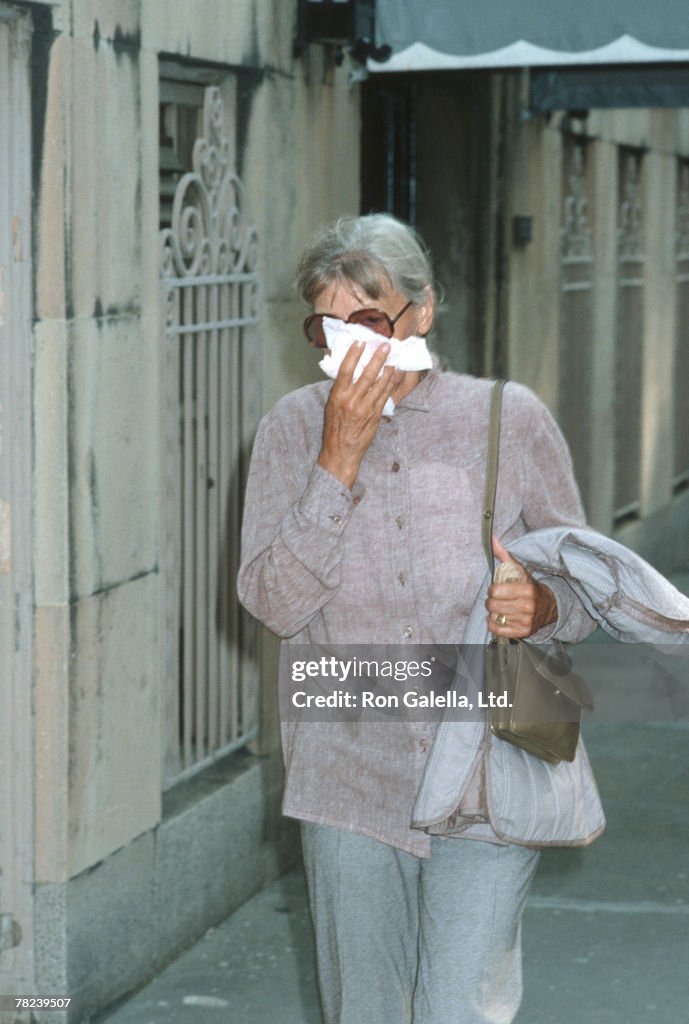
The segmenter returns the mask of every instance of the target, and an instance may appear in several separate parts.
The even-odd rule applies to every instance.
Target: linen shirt
[[[323,417],[332,382],[326,380],[286,395],[259,424],[247,484],[238,590],[243,606],[288,644],[458,644],[487,569],[481,537],[491,382],[434,368],[400,403],[393,417],[382,420],[351,491],[317,462],[322,440]],[[286,815],[361,832],[419,856],[430,856],[430,836],[410,827],[412,809],[435,730],[432,722],[348,721],[338,722],[284,721],[282,735],[286,774],[283,811]],[[494,531],[509,549],[510,540],[538,527],[583,525],[585,520],[567,446],[548,410],[527,387],[509,382],[503,396],[499,470]],[[591,621],[564,580],[547,578],[558,605],[558,621],[535,636],[540,641],[554,633],[563,640],[579,640],[594,628]],[[279,686],[288,686],[283,665]]]

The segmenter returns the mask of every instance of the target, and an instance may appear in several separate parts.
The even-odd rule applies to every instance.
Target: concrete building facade
[[[533,112],[530,105],[528,70],[387,74],[373,73],[364,87],[363,118],[369,120],[362,200],[365,208],[384,205],[414,220],[435,255],[436,270],[445,299],[437,322],[436,348],[452,368],[481,374],[509,376],[531,386],[554,412],[569,442],[591,524],[641,553],[667,574],[689,559],[689,404],[686,394],[689,352],[689,311],[687,307],[687,220],[689,208],[689,111],[685,108]],[[393,170],[384,162],[390,145],[397,155]]]
[[[180,546],[165,547],[169,502],[177,500],[180,408],[165,406],[170,352],[160,226],[170,228],[175,190],[184,174],[209,174],[177,216],[178,243],[188,264],[193,231],[209,250],[195,269],[173,270],[184,320],[190,278],[195,275],[192,319],[202,330],[176,336],[208,341],[207,361],[225,344],[231,392],[216,393],[211,363],[192,362],[191,427],[201,438],[200,390],[210,394],[204,417],[214,415],[218,482],[235,495],[233,515],[221,501],[199,562],[207,577],[189,595],[194,606],[204,585],[212,618],[219,593],[232,593],[241,474],[257,417],[278,395],[300,383],[309,353],[293,345],[299,318],[291,283],[295,256],[316,224],[358,206],[358,97],[342,70],[317,47],[294,59],[295,3],[278,1],[61,0],[53,3],[0,3],[2,67],[2,413],[2,756],[5,781],[2,822],[2,992],[71,996],[72,1008],[54,1019],[80,1021],[139,983],[284,868],[294,857],[296,833],[279,819],[280,760],[275,723],[258,735],[260,709],[248,667],[261,658],[254,637],[229,614],[217,637],[222,658],[246,680],[226,711],[225,736],[208,739],[219,713],[214,705],[183,723],[169,669],[177,658],[180,624],[170,619],[167,585],[180,586]],[[192,741],[184,772],[169,754],[186,729]],[[215,136],[196,157],[193,138],[208,136],[207,90],[211,90]],[[230,311],[200,307],[225,296],[238,304]],[[218,448],[223,413],[229,414],[231,431]],[[199,455],[191,472],[207,472],[209,492],[211,469]],[[245,275],[251,277],[251,309],[238,309],[247,301]],[[198,691],[186,699],[219,701]]]

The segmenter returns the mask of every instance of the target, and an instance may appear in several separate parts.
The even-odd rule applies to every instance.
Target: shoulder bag
[[[485,703],[491,703],[487,710],[489,726],[494,735],[552,764],[575,759],[583,711],[593,709],[593,698],[586,680],[574,670],[562,644],[555,640],[556,655],[551,655],[528,641],[501,637],[490,640],[485,653],[483,694]],[[515,562],[500,563],[493,574],[492,538],[498,470],[502,392],[506,381],[498,380],[494,385],[491,400],[488,459],[482,537],[490,572],[496,582],[508,582],[523,579],[522,571]]]

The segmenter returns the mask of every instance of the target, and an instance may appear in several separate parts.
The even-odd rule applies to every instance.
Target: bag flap
[[[560,658],[547,653],[538,646],[521,641],[521,658],[528,658],[542,677],[567,698],[582,708],[593,711],[594,703],[593,695],[586,680],[571,667],[571,661],[566,657]]]

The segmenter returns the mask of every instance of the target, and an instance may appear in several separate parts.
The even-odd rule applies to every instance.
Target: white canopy
[[[415,0],[376,0],[376,44],[392,47],[392,57],[384,63],[369,62],[369,70],[383,72],[547,66],[689,62],[689,3],[685,0],[515,0]]]

